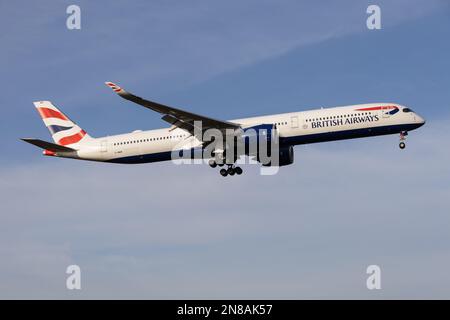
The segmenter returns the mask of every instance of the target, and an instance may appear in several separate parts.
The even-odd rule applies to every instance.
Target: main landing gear
[[[241,175],[243,172],[242,168],[235,166],[232,164],[227,164],[228,168],[227,169],[223,168],[219,171],[222,176],[225,177],[228,175],[233,176],[236,174],[237,175]],[[222,163],[217,163],[212,159],[210,160],[209,161],[209,165],[213,168],[219,166],[221,167],[225,165]]]
[[[243,171],[240,167],[236,167],[233,165],[228,165],[228,169],[224,169],[224,168],[220,170],[220,174],[224,177],[228,176],[226,175],[234,176],[235,174],[240,175],[244,172]]]
[[[404,131],[400,132],[400,141],[399,145],[400,149],[404,149],[406,146],[405,142],[404,142],[406,139],[407,134],[408,136],[408,132]]]

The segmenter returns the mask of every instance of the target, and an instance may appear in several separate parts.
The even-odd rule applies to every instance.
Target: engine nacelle
[[[277,161],[271,161],[271,162],[267,164],[263,164],[263,166],[280,166],[278,167],[289,165],[293,163],[294,161],[294,151],[293,146],[284,146],[279,148],[279,152],[278,163],[275,162]]]
[[[224,157],[231,163],[235,161],[240,155],[244,154],[248,156],[253,157],[264,166],[284,166],[292,164],[294,161],[294,153],[293,146],[280,146],[277,127],[272,124],[262,124],[246,128],[241,131],[233,137],[234,141],[234,152],[230,152],[230,150],[224,151]],[[234,155],[234,160],[232,157]]]
[[[279,166],[283,166],[292,164],[294,161],[294,150],[293,146],[284,146],[286,147],[281,147],[279,151]]]

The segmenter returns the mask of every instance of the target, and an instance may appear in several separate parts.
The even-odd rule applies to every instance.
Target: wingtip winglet
[[[109,81],[105,82],[106,85],[111,88],[114,92],[119,93],[124,92],[124,91],[121,87],[116,84],[112,82],[107,82]]]

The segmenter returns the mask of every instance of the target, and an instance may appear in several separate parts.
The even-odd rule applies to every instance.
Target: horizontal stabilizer
[[[22,140],[43,149],[55,152],[68,152],[75,151],[77,150],[71,148],[56,144],[44,141],[39,139],[27,138],[23,138],[20,140]]]

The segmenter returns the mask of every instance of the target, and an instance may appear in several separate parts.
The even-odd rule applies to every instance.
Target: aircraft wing
[[[202,132],[208,129],[213,128],[223,131],[227,129],[236,129],[241,128],[239,124],[226,121],[218,120],[193,113],[144,99],[126,91],[117,85],[111,82],[105,82],[106,85],[123,98],[143,106],[159,113],[163,115],[161,119],[174,126],[185,130],[194,135],[195,121],[201,121],[202,125]]]

